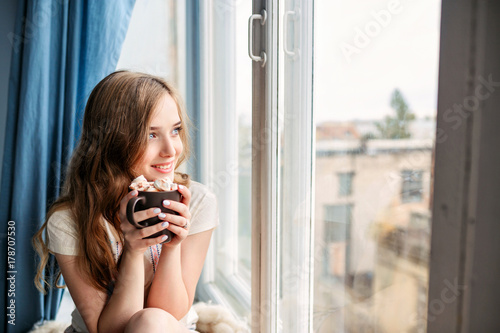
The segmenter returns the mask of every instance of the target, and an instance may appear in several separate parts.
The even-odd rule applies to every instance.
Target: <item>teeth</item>
[[[169,168],[170,166],[171,165],[166,166],[162,165],[163,166],[156,165],[158,166],[154,166],[155,168],[164,169],[165,170]]]

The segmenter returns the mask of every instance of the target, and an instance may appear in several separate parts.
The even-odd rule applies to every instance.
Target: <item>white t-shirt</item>
[[[198,233],[215,228],[219,223],[216,197],[206,186],[195,181],[191,181],[189,188],[191,192],[190,211],[191,215],[189,235]],[[62,210],[54,213],[47,222],[47,246],[51,252],[66,255],[78,255],[78,238],[74,223],[69,210]],[[147,297],[161,253],[161,244],[152,246],[144,253],[145,275],[145,297]],[[108,235],[112,252],[117,262],[122,250],[122,243],[119,239],[118,234],[113,225],[103,219],[104,224]],[[72,314],[72,325],[77,332],[88,332],[84,322],[76,307]],[[198,316],[192,307],[188,313],[181,321],[188,327],[197,321]]]

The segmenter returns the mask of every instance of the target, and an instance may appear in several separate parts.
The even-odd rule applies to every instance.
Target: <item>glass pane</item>
[[[280,2],[280,11],[279,16],[282,20],[280,24],[279,75],[278,93],[279,97],[278,114],[279,131],[278,136],[278,178],[279,182],[278,209],[278,249],[279,271],[278,283],[279,287],[278,298],[278,332],[295,333],[308,332],[311,323],[310,312],[312,299],[311,290],[311,205],[312,197],[311,188],[313,149],[312,102],[312,62],[313,48],[312,21],[313,9],[312,2],[308,0],[285,0]],[[339,214],[346,213],[345,209]]]
[[[434,148],[437,92],[439,33],[441,2],[436,0],[409,1],[365,0],[340,1],[316,0],[314,20],[314,109],[316,140],[315,178],[314,291],[314,332],[425,332],[430,244],[433,152]]]
[[[177,2],[171,0],[166,1],[159,1],[137,2],[134,6],[130,22],[117,65],[117,69],[124,69],[145,72],[162,77],[175,84],[178,89],[182,90],[185,88],[180,85],[184,75],[179,65],[178,52],[179,46],[176,38],[177,34],[177,29],[182,28],[178,26],[176,11]]]
[[[251,254],[251,179],[252,155],[252,62],[248,55],[248,18],[252,11],[252,6],[251,1],[238,1],[233,5],[236,9],[236,70],[235,74],[236,78],[236,111],[238,115],[238,201],[238,257],[239,273],[249,285],[250,284]]]
[[[252,85],[252,64],[247,52],[248,36],[247,20],[251,13],[251,1],[230,2],[226,1],[216,1],[204,4],[210,12],[210,24],[211,38],[206,42],[213,56],[208,65],[211,77],[209,90],[212,94],[207,98],[213,98],[209,116],[211,120],[208,128],[213,141],[211,154],[213,167],[210,171],[210,183],[219,200],[220,226],[216,229],[215,254],[215,284],[233,309],[241,316],[248,316],[250,311],[251,223],[251,205],[252,129],[252,105],[251,101]]]

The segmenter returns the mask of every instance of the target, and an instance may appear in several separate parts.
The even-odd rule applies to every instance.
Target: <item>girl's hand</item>
[[[138,195],[138,192],[135,190],[128,193],[120,202],[120,212],[119,214],[121,223],[121,227],[124,237],[124,243],[123,250],[135,254],[142,256],[149,246],[161,243],[166,240],[162,238],[165,236],[161,235],[155,238],[147,239],[142,239],[152,235],[166,228],[168,223],[159,223],[155,225],[139,229],[132,225],[127,219],[126,212],[127,205],[130,199]],[[161,219],[165,219],[165,214],[161,214],[160,207],[150,208],[146,210],[138,211],[134,213],[134,219],[138,222],[157,216]]]
[[[182,198],[180,202],[165,200],[163,202],[164,207],[170,209],[179,213],[181,215],[167,214],[166,212],[165,217],[159,216],[160,219],[168,222],[167,229],[171,231],[176,235],[170,242],[162,244],[162,247],[173,247],[178,245],[187,237],[190,225],[191,215],[189,209],[189,205],[191,197],[191,193],[187,187],[182,185],[178,185],[178,190],[181,194]]]

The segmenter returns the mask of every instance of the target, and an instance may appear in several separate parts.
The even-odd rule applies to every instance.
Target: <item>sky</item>
[[[379,119],[393,112],[390,107],[390,97],[395,88],[401,91],[412,111],[420,118],[436,115],[437,97],[439,37],[441,0],[315,0],[315,16],[314,101],[315,123],[328,120]]]
[[[441,0],[315,0],[314,29],[314,112],[316,123],[332,120],[340,121],[353,120],[377,120],[393,112],[390,107],[390,97],[395,88],[401,91],[411,109],[418,117],[435,116],[437,100],[439,32]],[[170,40],[165,39],[165,33],[155,33],[163,31],[172,31],[162,17],[170,17],[169,8],[160,0],[149,0],[136,5],[118,68],[126,67],[159,74],[175,80],[170,57],[158,56],[168,54]],[[251,1],[239,0],[225,10],[235,10],[236,47],[236,62],[235,67],[237,112],[251,122],[251,70],[252,62],[248,55],[248,18],[251,11]],[[140,59],[141,67],[132,66]],[[145,19],[153,15],[155,19]]]

